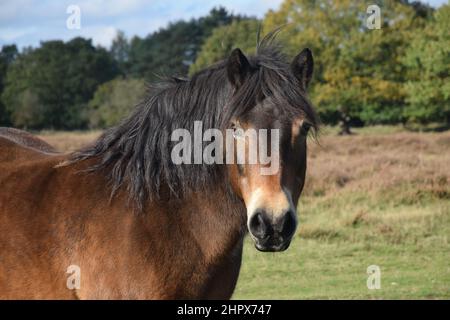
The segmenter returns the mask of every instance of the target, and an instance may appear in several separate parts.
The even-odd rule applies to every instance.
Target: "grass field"
[[[358,130],[356,135],[345,137],[336,136],[333,129],[326,129],[318,144],[310,141],[307,181],[298,209],[300,226],[289,250],[282,253],[260,253],[247,241],[238,285],[234,295],[235,299],[343,299],[423,299],[450,298],[450,132],[434,133],[417,133],[405,132],[399,127],[376,127]],[[99,132],[77,133],[62,133],[42,132],[41,137],[63,150],[71,150],[95,138]],[[367,268],[371,264],[381,268],[381,288],[373,290],[367,288]]]

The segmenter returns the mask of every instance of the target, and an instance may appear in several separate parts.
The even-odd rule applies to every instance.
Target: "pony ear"
[[[245,78],[250,70],[250,63],[240,49],[236,47],[232,52],[228,59],[227,66],[227,73],[229,81],[237,88],[243,84]]]
[[[313,71],[313,67],[314,63],[312,53],[309,48],[305,48],[295,57],[291,64],[291,68],[293,73],[300,82],[304,90],[306,90],[310,81],[312,77]]]

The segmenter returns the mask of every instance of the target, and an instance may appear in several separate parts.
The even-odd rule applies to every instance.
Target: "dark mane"
[[[226,174],[225,165],[174,165],[171,160],[171,150],[174,143],[169,140],[173,129],[184,128],[192,132],[194,121],[203,121],[203,130],[210,128],[224,129],[230,124],[230,119],[244,115],[252,109],[258,101],[270,96],[278,105],[282,114],[288,116],[304,116],[315,130],[318,125],[318,120],[306,96],[296,78],[291,74],[288,64],[278,48],[269,42],[258,44],[257,55],[248,58],[252,67],[252,73],[239,90],[235,92],[228,80],[226,69],[227,61],[222,61],[193,75],[190,79],[173,78],[150,86],[147,97],[137,106],[130,116],[117,125],[105,131],[95,143],[71,154],[68,164],[92,158],[98,159],[97,163],[88,170],[92,171],[105,170],[108,174],[111,182],[113,195],[119,188],[126,188],[131,199],[141,208],[146,199],[158,199],[162,186],[167,187],[172,195],[181,197],[189,191],[213,187]]]

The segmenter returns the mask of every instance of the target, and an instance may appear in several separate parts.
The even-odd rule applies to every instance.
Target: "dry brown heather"
[[[308,174],[309,178],[305,187],[305,195],[319,195],[325,197],[332,197],[338,192],[388,192],[394,188],[400,187],[404,194],[413,197],[419,197],[424,194],[428,194],[438,197],[449,198],[450,166],[450,132],[440,133],[412,133],[403,132],[391,134],[340,136],[326,136],[319,139],[319,144],[310,143]]]
[[[65,152],[73,151],[93,141],[100,135],[101,131],[96,131],[76,132],[78,131],[70,132],[60,132],[44,131],[37,135],[48,142],[58,150]]]
[[[450,132],[438,133],[420,133],[402,132],[382,134],[363,133],[344,137],[327,134],[319,138],[319,144],[310,143],[307,180],[299,209],[301,224],[299,234],[301,238],[326,239],[339,239],[355,241],[373,239],[387,241],[391,243],[400,243],[406,241],[416,242],[428,235],[436,235],[435,230],[437,224],[450,222]],[[447,242],[447,237],[439,232],[442,241]],[[355,232],[355,227],[365,227]]]

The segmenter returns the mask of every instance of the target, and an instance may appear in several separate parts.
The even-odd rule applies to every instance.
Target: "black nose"
[[[273,235],[274,231],[267,216],[264,211],[259,210],[252,216],[249,225],[249,230],[252,234],[252,235],[258,239],[264,239],[272,235]]]
[[[296,217],[293,210],[288,210],[282,214],[276,215],[268,214],[265,210],[259,209],[252,216],[249,222],[249,231],[257,241],[259,241],[260,246],[277,246],[285,242],[290,240],[296,229]]]

